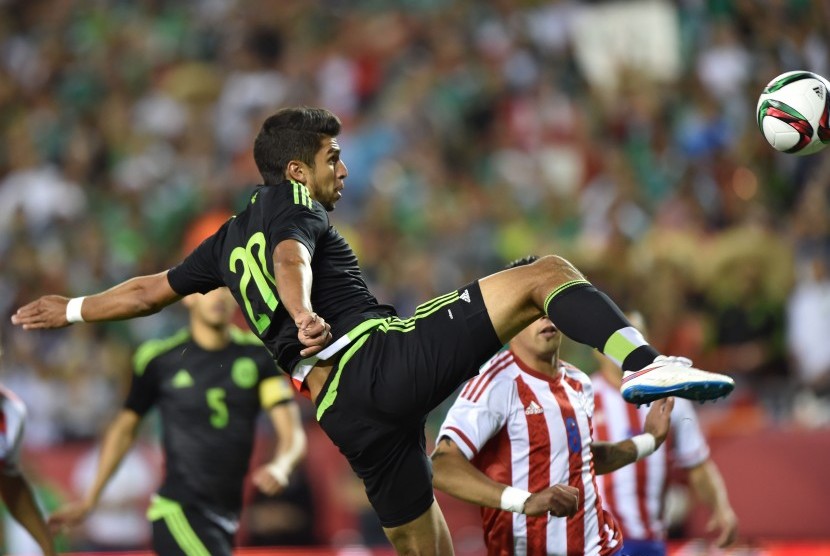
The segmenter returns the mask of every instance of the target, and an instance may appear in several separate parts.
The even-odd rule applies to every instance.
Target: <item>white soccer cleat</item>
[[[691,361],[685,357],[665,356],[656,357],[653,363],[636,372],[624,371],[620,390],[624,399],[629,403],[644,404],[663,398],[674,396],[697,401],[715,400],[728,395],[734,388],[735,384],[733,379],[726,375],[704,371],[693,367]]]

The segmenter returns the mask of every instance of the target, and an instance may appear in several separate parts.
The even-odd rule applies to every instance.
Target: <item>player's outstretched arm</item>
[[[45,555],[50,556],[57,554],[54,547],[53,541],[43,517],[36,503],[29,484],[23,475],[12,475],[0,474],[0,492],[9,511],[16,521],[21,524],[38,544]]]
[[[289,483],[289,477],[305,455],[307,442],[305,433],[303,429],[299,408],[294,401],[278,404],[269,410],[269,415],[279,443],[273,458],[269,463],[258,468],[252,475],[252,480],[256,487],[265,494],[271,496],[281,492]]]
[[[572,516],[577,512],[579,505],[579,496],[578,489],[565,485],[556,485],[531,494],[497,482],[491,479],[471,464],[452,439],[444,436],[439,441],[431,457],[433,466],[433,481],[434,487],[455,497],[477,505],[500,509],[533,516],[548,514],[558,517]]]
[[[97,505],[104,487],[115,472],[134,441],[141,419],[139,415],[130,409],[122,409],[107,429],[101,443],[96,474],[90,489],[82,500],[65,505],[54,512],[48,519],[49,527],[54,531],[60,531],[82,523],[94,509]]]
[[[670,427],[672,410],[674,406],[674,398],[666,398],[654,402],[646,418],[643,434],[616,443],[602,442],[593,442],[591,446],[595,472],[599,474],[609,473],[649,455],[662,445],[666,438]]]
[[[729,501],[725,484],[716,465],[710,458],[689,470],[689,482],[691,489],[703,503],[711,510],[712,514],[707,526],[708,531],[718,530],[718,536],[716,543],[718,547],[723,548],[732,544],[737,537],[738,521]]]
[[[44,296],[18,309],[12,317],[12,323],[26,329],[47,329],[64,327],[73,322],[86,321],[90,322],[101,321],[123,320],[155,313],[182,297],[173,290],[167,279],[167,271],[156,274],[132,278],[104,292],[89,296],[72,300],[62,296],[54,295]]]
[[[330,325],[320,316],[313,312],[311,301],[311,292],[313,277],[311,267],[311,256],[306,246],[292,238],[280,242],[274,250],[273,259],[276,286],[280,300],[298,328],[298,339],[305,348],[300,353],[302,357],[309,357],[321,351],[331,340]]]

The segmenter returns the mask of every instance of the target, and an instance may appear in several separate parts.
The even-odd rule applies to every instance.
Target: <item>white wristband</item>
[[[85,297],[77,297],[69,300],[66,307],[66,320],[70,323],[85,322],[81,313],[81,308]]]
[[[511,486],[507,486],[502,493],[501,497],[500,506],[502,510],[518,513],[524,513],[524,507],[527,500],[531,495],[530,492],[515,488]]]
[[[644,433],[630,438],[635,445],[637,451],[637,455],[636,459],[639,460],[652,454],[656,448],[656,438],[650,433]]]
[[[277,461],[267,466],[267,469],[280,485],[284,487],[288,485],[290,472],[288,466],[284,460],[278,459]]]

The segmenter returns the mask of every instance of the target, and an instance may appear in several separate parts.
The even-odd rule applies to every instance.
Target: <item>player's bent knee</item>
[[[554,289],[560,285],[573,280],[585,280],[584,276],[569,261],[558,255],[547,255],[539,259],[526,267],[532,274],[528,277],[533,280],[533,285],[528,289],[537,305],[542,300]]]
[[[561,280],[562,282],[575,279],[583,279],[584,277],[576,268],[575,266],[566,259],[558,255],[546,255],[541,257],[535,262],[528,266],[544,280],[548,281],[552,278]]]

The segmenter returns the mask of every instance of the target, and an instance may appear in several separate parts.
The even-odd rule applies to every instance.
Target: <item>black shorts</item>
[[[424,426],[426,415],[455,391],[460,384],[477,374],[482,364],[502,347],[484,305],[478,283],[474,283],[421,305],[410,319],[388,318],[378,327],[358,338],[344,351],[317,400],[318,410],[321,400],[335,398],[320,417],[320,425],[348,460],[353,470],[363,481],[370,501],[384,527],[394,527],[410,522],[426,511],[433,502],[431,465],[425,450]]]
[[[152,526],[152,545],[155,553],[164,556],[172,555],[199,556],[231,556],[233,549],[233,534],[214,520],[209,519],[207,515],[197,507],[180,504],[172,500],[155,496],[148,513]]]

